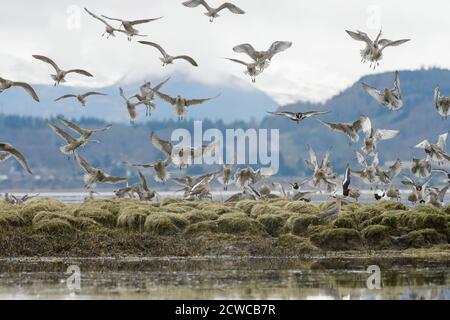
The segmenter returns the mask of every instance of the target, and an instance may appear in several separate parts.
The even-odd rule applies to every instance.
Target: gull
[[[445,195],[450,187],[450,183],[443,187],[442,189],[430,187],[426,188],[426,190],[428,193],[429,199],[429,203],[436,207],[440,208],[443,207],[443,203],[444,201]]]
[[[231,12],[235,14],[245,14],[245,11],[244,11],[232,3],[226,2],[219,6],[220,7],[214,8],[210,7],[205,0],[190,0],[182,3],[185,7],[193,8],[201,5],[208,11],[204,14],[209,17],[209,22],[213,22],[215,18],[219,17],[219,12],[224,9],[228,9]]]
[[[219,147],[220,147],[219,142],[212,143],[203,145],[199,147],[194,147],[183,145],[174,145],[167,141],[161,139],[155,134],[157,133],[152,132],[150,138],[153,145],[167,157],[171,160],[173,164],[181,169],[189,167],[197,157],[198,158],[209,155]]]
[[[272,44],[268,50],[264,51],[259,51],[255,50],[253,46],[247,43],[238,45],[233,47],[233,51],[237,53],[243,53],[247,54],[251,58],[252,58],[255,63],[257,63],[261,70],[268,67],[270,64],[271,60],[275,55],[288,49],[292,46],[292,42],[288,41],[277,41]]]
[[[102,17],[107,19],[121,22],[121,24],[119,27],[119,29],[123,26],[127,35],[128,40],[131,41],[132,37],[135,36],[144,36],[145,38],[145,35],[141,35],[138,30],[134,28],[135,25],[147,23],[161,19],[162,17],[155,18],[149,19],[134,20],[132,21],[115,18],[108,17],[104,15],[102,15]]]
[[[133,123],[136,118],[137,118],[136,107],[145,103],[142,101],[134,102],[130,100],[134,97],[127,98],[124,94],[123,88],[119,87],[119,94],[125,101],[128,113],[130,118],[130,122]]]
[[[379,159],[377,154],[375,154],[374,158],[371,164],[372,165],[369,165],[363,155],[356,151],[356,155],[358,163],[364,168],[360,171],[356,171],[352,170],[351,173],[356,176],[363,180],[364,182],[368,184],[372,184],[376,181],[377,175],[376,176],[377,170],[378,165],[379,167]]]
[[[105,26],[105,31],[102,35],[102,37],[106,34],[108,34],[107,39],[111,36],[115,37],[115,33],[113,32],[120,32],[127,33],[123,30],[115,28],[112,26],[105,20],[96,15],[90,11],[86,8],[84,8],[86,12],[94,18],[102,22]]]
[[[361,149],[366,155],[374,156],[376,152],[377,145],[380,141],[387,140],[397,137],[401,131],[396,130],[392,130],[380,129],[374,130],[370,123],[370,120],[366,120],[368,124],[365,132],[364,143]],[[370,125],[370,129],[368,128]]]
[[[154,177],[155,181],[164,183],[166,181],[171,178],[170,177],[170,173],[168,173],[166,169],[171,163],[171,158],[166,158],[168,159],[162,160],[154,163],[138,164],[140,163],[130,164],[130,166],[134,167],[149,168],[153,168],[155,172],[155,176]]]
[[[347,164],[342,184],[343,192],[343,196],[353,198],[357,201],[360,196],[361,196],[361,192],[356,188],[350,188],[351,178],[351,172],[349,164]]]
[[[446,144],[448,136],[448,132],[443,134],[439,135],[437,144],[431,144],[428,140],[424,140],[418,144],[413,147],[415,148],[424,149],[425,153],[429,156],[431,160],[437,161],[440,165],[441,164],[446,161],[450,163],[450,157],[446,152]]]
[[[11,156],[15,158],[19,163],[29,174],[33,174],[25,158],[22,153],[15,148],[15,147],[8,143],[0,143],[0,151],[2,156],[1,157],[0,161],[3,161],[11,157]]]
[[[416,183],[414,180],[406,176],[404,176],[404,180],[401,181],[402,184],[411,189],[411,193],[408,196],[408,201],[412,202],[413,203],[419,202],[420,203],[425,203],[425,196],[424,191],[426,188],[428,184],[431,179],[429,179],[423,184]]]
[[[108,130],[113,126],[110,124],[105,126],[101,128],[95,129],[85,129],[80,127],[76,124],[75,123],[65,119],[61,116],[57,118],[67,127],[76,132],[86,139],[88,139],[94,134],[98,132],[103,132]]]
[[[435,107],[436,109],[443,119],[447,119],[450,114],[450,97],[446,96],[441,96],[440,90],[439,86],[436,86],[434,93],[434,101]]]
[[[425,188],[428,193],[427,195],[429,198],[429,204],[430,204],[438,208],[442,208],[446,192],[447,192],[450,187],[450,183],[441,189],[432,187]]]
[[[54,61],[47,57],[40,55],[33,55],[34,58],[41,61],[45,62],[49,64],[56,70],[56,74],[55,75],[51,75],[51,78],[56,81],[55,82],[54,86],[58,85],[62,83],[66,82],[65,78],[67,74],[72,73],[77,73],[88,77],[92,77],[94,76],[90,73],[84,70],[80,69],[72,69],[67,71],[60,69],[56,63]]]
[[[94,95],[98,95],[105,96],[108,94],[104,94],[99,92],[98,92],[93,91],[78,95],[74,94],[67,94],[60,97],[54,100],[55,102],[64,99],[71,98],[75,98],[80,102],[82,106],[85,106],[86,104],[86,98],[89,96]]]
[[[361,52],[362,62],[371,61],[370,68],[371,68],[373,63],[373,69],[375,69],[379,64],[383,57],[383,50],[390,46],[398,46],[407,42],[411,39],[404,39],[393,41],[386,39],[380,39],[382,32],[381,30],[374,41],[371,40],[366,33],[359,31],[354,32],[347,30],[346,31],[354,40],[366,42],[366,47]]]
[[[197,62],[192,58],[190,56],[184,55],[172,56],[167,53],[161,46],[153,42],[145,41],[139,41],[139,43],[151,46],[157,49],[161,53],[163,57],[159,60],[163,63],[163,67],[170,64],[173,64],[174,60],[180,59],[184,60],[188,62],[192,65],[196,67],[198,66]]]
[[[380,181],[381,182],[385,184],[391,184],[394,178],[399,175],[402,170],[402,163],[400,159],[397,159],[392,166],[389,167],[387,171],[382,169],[378,166],[374,169],[376,170],[376,175]]]
[[[284,111],[280,112],[267,112],[274,115],[275,115],[287,117],[298,124],[303,120],[307,118],[314,117],[321,115],[324,115],[330,113],[329,111],[317,111],[299,112],[295,112],[297,113],[291,112]]]
[[[84,180],[85,184],[85,188],[90,189],[94,187],[98,183],[104,183],[115,184],[125,182],[127,181],[127,178],[117,177],[108,175],[106,172],[101,169],[92,167],[91,165],[76,152],[75,153],[75,157],[77,161],[81,168],[85,171]]]
[[[395,80],[393,89],[386,88],[382,91],[379,90],[367,84],[362,83],[363,89],[371,96],[381,105],[391,110],[398,110],[402,108],[403,104],[402,93],[401,93],[399,73],[397,70],[395,73]]]
[[[94,142],[99,143],[99,141],[94,140],[90,141],[89,138],[82,136],[77,139],[76,139],[70,135],[62,129],[54,124],[52,122],[48,121],[49,126],[58,136],[64,140],[68,144],[60,146],[60,151],[64,154],[69,155],[70,159],[70,155],[74,155],[76,150],[80,147],[84,147],[88,142]]]
[[[145,81],[143,85],[141,85],[139,89],[139,93],[134,96],[137,100],[143,103],[147,108],[147,115],[151,115],[151,109],[156,109],[156,105],[153,101],[155,97],[156,92],[158,92],[170,79],[170,77],[164,81],[160,83],[156,86],[152,88],[150,82],[146,81]]]
[[[187,108],[191,106],[198,105],[202,104],[208,101],[216,98],[220,96],[220,93],[216,96],[211,98],[197,99],[187,99],[181,96],[182,95],[177,95],[176,97],[172,97],[168,95],[158,91],[156,93],[158,97],[175,107],[174,111],[180,120],[184,118],[187,113]]]
[[[359,142],[359,132],[362,131],[367,132],[371,127],[371,123],[369,118],[365,116],[360,116],[355,122],[351,123],[333,123],[317,120],[329,128],[335,131],[343,133],[348,136],[351,142]]]
[[[330,158],[331,154],[330,151],[327,151],[321,163],[319,165],[316,154],[312,147],[308,143],[307,148],[309,153],[310,159],[305,161],[307,167],[313,170],[313,175],[311,179],[314,187],[319,187],[320,189],[320,184],[323,183],[326,185],[328,193],[336,189],[337,183],[331,180],[336,178],[336,174],[332,170]]]
[[[412,172],[414,176],[421,178],[425,178],[430,176],[431,174],[432,168],[431,163],[429,157],[428,157],[424,159],[415,159],[415,158],[411,161],[413,161],[411,168],[411,172]]]
[[[449,183],[450,183],[450,172],[443,168],[434,168],[436,169],[431,169],[432,173],[440,173],[445,174],[447,178]]]
[[[34,100],[38,102],[40,101],[38,96],[32,87],[28,83],[22,82],[18,82],[6,79],[0,77],[0,93],[12,87],[19,87],[24,89]]]
[[[253,83],[257,82],[256,81],[256,77],[262,73],[262,71],[260,67],[259,69],[259,64],[255,62],[248,63],[238,59],[228,58],[224,58],[226,59],[236,63],[242,64],[242,65],[246,66],[247,70],[244,73],[244,74],[249,75]]]
[[[232,175],[232,165],[223,165],[223,169],[222,176],[218,177],[217,180],[222,184],[223,184],[225,192],[227,189],[228,191],[228,186],[231,181]]]

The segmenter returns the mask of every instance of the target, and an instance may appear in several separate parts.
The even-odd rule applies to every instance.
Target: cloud
[[[344,29],[361,29],[375,37],[381,25],[385,37],[394,39],[407,37],[414,40],[400,47],[386,49],[384,58],[376,72],[390,71],[398,69],[417,69],[423,66],[450,67],[450,41],[448,37],[450,2],[436,0],[403,2],[397,1],[349,0],[344,4],[331,0],[314,1],[270,0],[232,0],[246,11],[245,15],[235,15],[224,11],[214,23],[210,23],[200,7],[191,9],[182,6],[179,0],[134,0],[130,4],[116,0],[67,1],[43,0],[37,2],[9,1],[2,5],[2,11],[9,13],[2,18],[0,64],[3,77],[40,83],[53,83],[48,75],[53,71],[49,66],[32,58],[32,54],[50,55],[62,68],[85,68],[96,76],[92,79],[76,75],[69,76],[70,86],[99,87],[120,83],[126,84],[152,78],[161,78],[171,75],[191,81],[214,85],[239,86],[248,89],[252,86],[242,67],[222,58],[235,57],[246,60],[245,56],[233,52],[231,48],[237,44],[249,42],[257,48],[266,49],[275,40],[289,40],[294,42],[292,48],[275,57],[271,65],[258,79],[254,87],[265,92],[281,104],[290,103],[299,100],[324,101],[345,88],[367,73],[372,73],[368,66],[361,63],[359,54],[362,44],[351,39],[345,34]],[[159,43],[170,53],[192,55],[201,66],[195,68],[181,61],[162,69],[158,51],[134,41],[129,42],[121,35],[107,40],[101,37],[103,25],[83,12],[84,5],[96,13],[122,18],[135,19],[165,16],[161,20],[137,26],[141,33],[148,35],[147,39]],[[215,5],[220,3],[216,0],[208,0]]]

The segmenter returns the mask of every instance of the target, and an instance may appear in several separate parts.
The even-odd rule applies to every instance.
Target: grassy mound
[[[288,219],[286,223],[286,227],[288,231],[295,235],[305,235],[310,225],[317,225],[321,224],[321,221],[319,217],[315,215],[309,214],[297,214],[292,216]]]
[[[206,233],[217,233],[218,231],[218,225],[217,221],[202,221],[190,225],[186,228],[185,233],[187,235],[196,235]]]
[[[330,229],[327,229],[318,233],[313,234],[311,238],[312,243],[318,246],[319,248],[327,250],[353,250],[362,249],[363,245],[362,239],[359,232],[357,230],[344,228],[334,228]]]
[[[222,233],[237,234],[257,235],[261,235],[265,234],[264,226],[260,223],[255,220],[248,217],[244,214],[238,213],[228,213],[219,217],[218,221],[218,231]]]
[[[284,208],[287,211],[295,213],[304,214],[313,214],[317,215],[321,213],[321,210],[315,205],[302,201],[293,201],[295,202],[290,202],[285,205]]]
[[[253,207],[254,206],[258,204],[259,202],[252,200],[240,200],[242,201],[238,201],[235,205],[235,208],[248,214],[250,214]]]

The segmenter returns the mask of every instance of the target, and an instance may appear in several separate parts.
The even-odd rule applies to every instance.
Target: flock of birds
[[[359,142],[361,132],[365,136],[360,150],[356,155],[360,168],[356,171],[347,165],[340,190],[336,174],[332,167],[329,150],[320,163],[312,147],[308,145],[309,157],[305,162],[312,172],[312,176],[300,182],[291,183],[288,191],[278,182],[266,183],[270,173],[249,167],[238,169],[233,173],[233,165],[224,165],[221,170],[198,176],[185,176],[181,178],[171,178],[168,169],[171,164],[181,169],[189,167],[194,159],[214,153],[220,147],[216,142],[196,148],[173,144],[160,138],[153,131],[150,137],[152,144],[164,155],[164,159],[155,163],[124,163],[138,170],[139,183],[129,186],[126,178],[111,176],[102,169],[93,167],[77,151],[88,143],[100,143],[90,138],[98,133],[107,131],[111,125],[96,129],[86,129],[62,117],[58,118],[64,128],[49,121],[48,126],[66,143],[59,148],[62,153],[70,158],[74,157],[84,173],[85,186],[92,198],[97,183],[127,183],[125,187],[113,191],[117,197],[128,197],[148,201],[157,197],[157,192],[151,190],[141,169],[153,169],[155,181],[163,183],[170,179],[180,185],[186,199],[212,199],[210,184],[215,179],[221,182],[226,190],[233,182],[242,189],[225,201],[248,199],[265,199],[273,197],[283,197],[292,200],[311,201],[307,196],[318,192],[302,190],[307,183],[322,193],[322,186],[337,202],[323,213],[324,219],[333,216],[340,211],[341,202],[345,199],[359,199],[361,191],[351,185],[353,175],[377,190],[374,195],[376,201],[385,198],[400,199],[401,195],[393,182],[402,170],[402,162],[398,158],[389,168],[381,168],[377,148],[381,141],[397,137],[400,131],[374,128],[369,117],[363,115],[351,123],[335,123],[323,121],[317,118],[330,112],[324,111],[291,112],[283,111],[270,114],[286,117],[297,123],[309,118],[316,118],[324,126],[338,133],[346,135],[351,143]],[[407,175],[400,183],[412,190],[407,199],[413,203],[430,203],[436,206],[442,206],[446,192],[450,187],[450,173],[438,164],[450,163],[450,157],[446,150],[448,132],[439,136],[437,144],[432,144],[425,139],[414,147],[424,149],[426,157],[422,159],[413,159],[411,172],[415,177],[427,180],[422,184]],[[173,97],[160,91],[170,78],[154,86],[146,80],[137,94],[127,96],[123,89],[119,87],[119,95],[123,98],[131,121],[137,118],[137,106],[145,106],[148,115],[157,107],[154,99],[158,98],[175,107],[174,112],[182,120],[190,106],[202,104],[220,96],[197,99],[188,99],[180,95]],[[247,43],[233,47],[233,52],[246,54],[252,60],[248,62],[233,58],[224,58],[245,66],[245,71],[253,82],[270,64],[274,56],[292,47],[291,41],[275,41],[268,49],[259,51]],[[384,49],[406,43],[410,39],[392,40],[381,38],[381,31],[373,41],[362,31],[346,31],[351,38],[365,43],[365,48],[361,52],[361,62],[370,62],[370,68],[375,70],[383,56]],[[97,15],[85,8],[89,15],[104,24],[105,30],[102,36],[115,37],[117,33],[124,34],[130,42],[135,37],[145,37],[135,26],[162,19],[162,17],[137,20],[127,20]],[[378,89],[363,82],[362,88],[382,106],[393,112],[402,108],[403,100],[400,83],[400,75],[396,71],[393,88]],[[225,3],[215,9],[203,0],[191,0],[182,3],[185,7],[192,8],[203,6],[211,22],[225,9],[234,14],[245,14],[243,10],[231,3]],[[32,55],[35,59],[49,64],[56,72],[51,75],[55,86],[65,82],[67,75],[71,73],[93,78],[91,73],[82,69],[63,70],[51,59],[42,55]],[[171,55],[158,43],[147,41],[137,41],[160,52],[163,67],[181,59],[194,67],[198,67],[197,61],[187,55]],[[24,156],[14,147],[7,143],[0,143],[0,162],[13,157],[32,175],[31,169]],[[434,94],[434,106],[443,119],[447,119],[450,113],[450,97],[442,96],[438,85]],[[18,82],[0,78],[0,92],[15,87],[23,88],[35,101],[39,102],[39,98],[32,86],[24,82]],[[82,106],[86,105],[88,97],[104,95],[100,92],[91,91],[83,94],[66,94],[54,100],[59,101],[71,98],[77,99]],[[432,174],[447,174],[448,184],[442,188],[429,187]],[[28,196],[23,200],[8,194],[5,198],[12,203],[20,203],[27,200]],[[114,22],[121,22],[118,27],[113,26]],[[69,128],[76,136],[64,130]]]

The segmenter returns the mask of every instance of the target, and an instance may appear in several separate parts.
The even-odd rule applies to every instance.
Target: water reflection
[[[449,273],[446,265],[419,268],[412,266],[398,266],[388,263],[381,267],[382,273],[382,290],[369,290],[366,286],[367,275],[363,260],[356,261],[353,268],[343,268],[311,269],[311,262],[304,259],[282,258],[253,258],[203,257],[195,259],[183,258],[119,259],[74,259],[4,260],[0,261],[0,299],[7,299],[159,299],[450,299]],[[71,293],[66,284],[66,267],[72,264],[78,264],[81,269],[81,290]]]

